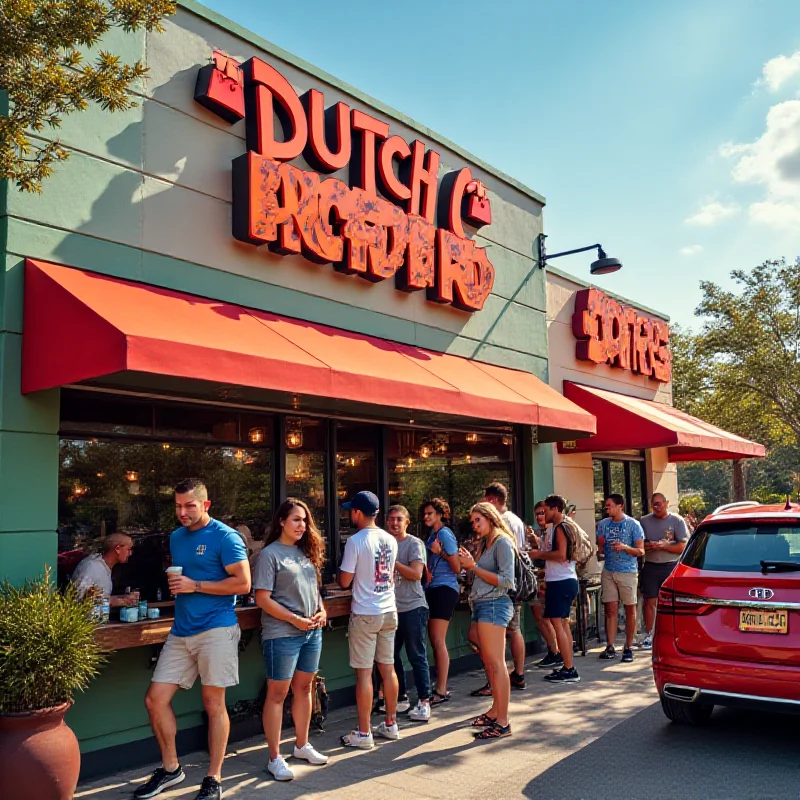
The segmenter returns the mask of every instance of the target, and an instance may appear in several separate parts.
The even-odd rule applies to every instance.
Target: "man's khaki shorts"
[[[355,669],[372,669],[374,663],[385,664],[394,664],[394,644],[395,634],[398,624],[398,618],[396,610],[377,615],[369,615],[351,614],[348,629],[350,666]]]
[[[221,687],[233,686],[239,684],[238,665],[238,647],[240,636],[239,624],[228,627],[214,628],[192,636],[184,637],[169,635],[161,652],[151,682],[174,684],[190,690],[199,674],[202,686]]]
[[[638,572],[615,572],[603,570],[601,579],[602,603],[621,602],[625,606],[633,606],[637,604]]]

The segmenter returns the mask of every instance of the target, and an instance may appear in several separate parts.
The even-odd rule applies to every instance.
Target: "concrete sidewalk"
[[[656,701],[649,655],[637,650],[634,664],[598,661],[599,648],[576,660],[582,683],[555,687],[543,682],[545,671],[527,665],[527,690],[512,692],[511,720],[514,736],[499,741],[475,742],[468,721],[489,706],[484,700],[469,697],[469,691],[483,684],[483,673],[473,672],[454,676],[450,683],[453,700],[435,708],[431,723],[421,725],[400,720],[402,739],[395,742],[377,740],[374,751],[350,750],[341,746],[338,737],[355,726],[355,707],[339,709],[329,716],[324,734],[311,737],[315,748],[332,756],[328,766],[312,767],[288,758],[296,777],[289,783],[276,783],[266,771],[268,756],[263,736],[231,744],[224,768],[224,798],[257,798],[317,798],[346,796],[349,800],[395,798],[466,798],[486,797],[498,800],[532,796],[526,786],[536,777]],[[140,770],[79,785],[75,798],[91,800],[117,800],[128,798],[158,764]],[[159,797],[193,799],[205,774],[206,754],[198,752],[182,759],[188,780]],[[289,730],[282,751],[290,754],[293,740]],[[620,765],[632,755],[622,753]]]

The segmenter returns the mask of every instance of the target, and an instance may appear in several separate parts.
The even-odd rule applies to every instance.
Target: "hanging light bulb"
[[[506,435],[502,436],[501,441],[504,446],[510,446],[512,443],[512,437],[509,435]]]
[[[303,446],[302,422],[298,419],[287,419],[287,426],[285,440],[286,446],[291,449],[297,449]]]
[[[430,457],[432,453],[432,449],[430,443],[423,443],[420,448],[419,453],[421,458],[426,459]]]
[[[249,430],[248,437],[251,443],[256,444],[260,444],[264,442],[266,433],[265,428],[261,427],[254,427]]]

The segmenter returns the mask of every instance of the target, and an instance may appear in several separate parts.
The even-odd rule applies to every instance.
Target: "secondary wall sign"
[[[452,305],[466,311],[480,311],[494,284],[494,270],[485,250],[465,235],[463,221],[476,228],[491,222],[491,206],[484,187],[467,167],[438,179],[440,155],[417,140],[410,143],[391,133],[389,124],[340,102],[326,109],[323,92],[313,89],[300,96],[275,68],[255,56],[241,65],[216,50],[211,63],[199,70],[194,99],[230,123],[245,118],[247,153],[233,160],[233,236],[239,240],[283,254],[301,254],[309,260],[375,282],[393,278],[398,289],[408,292],[425,290],[430,301]],[[321,177],[349,167],[350,185],[337,177]],[[317,171],[306,171],[290,163],[301,156]]]
[[[577,292],[575,298],[575,309],[572,319],[573,333],[576,339],[576,359],[606,364],[650,377],[661,382],[670,382],[672,361],[669,345],[669,325],[665,322],[642,314],[636,309],[616,301],[597,288],[589,288]]]

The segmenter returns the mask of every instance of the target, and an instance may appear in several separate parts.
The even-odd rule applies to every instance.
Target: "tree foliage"
[[[175,12],[176,3],[171,0],[5,0],[0,0],[0,162],[0,179],[12,180],[21,191],[40,192],[42,182],[52,174],[54,164],[70,154],[51,133],[59,128],[65,115],[85,110],[91,101],[111,112],[127,109],[135,104],[130,92],[132,84],[147,73],[141,62],[125,65],[117,55],[101,49],[92,63],[87,62],[84,50],[94,47],[111,28],[118,27],[129,33],[140,29],[160,31],[162,18]]]
[[[772,501],[797,489],[800,473],[800,261],[790,262],[782,259],[765,261],[749,272],[738,270],[731,275],[737,287],[729,291],[711,282],[701,282],[703,298],[696,312],[705,320],[699,334],[677,328],[673,337],[673,395],[675,406],[726,430],[767,445],[767,459],[746,461],[747,481],[751,498]],[[709,507],[730,501],[730,464],[710,463],[681,465],[678,482],[683,491],[701,491]]]

